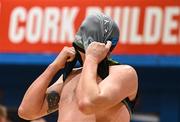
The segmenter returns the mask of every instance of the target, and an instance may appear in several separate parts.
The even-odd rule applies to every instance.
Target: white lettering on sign
[[[128,6],[115,6],[117,7],[106,6],[102,8],[97,6],[88,6],[86,10],[85,16],[99,12],[103,12],[107,15],[112,17],[112,19],[116,22],[120,29],[120,38],[119,43],[124,44],[138,45],[143,44],[148,45],[152,45],[160,43],[165,44],[179,44],[180,40],[180,21],[178,20],[180,15],[180,6],[163,7],[165,8],[152,6],[147,7],[142,11],[140,7],[136,6],[132,7]],[[74,39],[75,33],[75,20],[78,20],[77,15],[80,14],[80,7],[64,7],[60,8],[56,7],[49,7],[43,8],[36,6],[33,7],[28,10],[23,7],[19,6],[12,10],[10,17],[9,30],[8,35],[11,42],[16,44],[20,43],[24,41],[31,44],[41,43],[46,44],[66,43],[70,42],[71,43]]]
[[[130,36],[129,40],[131,45],[132,44],[142,44],[142,38],[138,31],[140,24],[139,26],[140,22],[139,24],[140,9],[137,7],[135,7],[131,9],[131,20],[133,20],[129,22],[132,22],[130,24],[131,30],[129,31],[130,35],[128,36]]]
[[[173,30],[177,29],[179,24],[180,24],[180,19],[179,17],[179,21],[177,21],[173,20],[173,17],[176,16],[180,16],[180,8],[178,7],[167,7],[165,10],[164,23],[163,42],[165,44],[177,44],[178,42],[178,35],[173,34],[172,31]],[[179,29],[180,31],[180,28]]]
[[[174,7],[165,7],[165,8],[149,6],[150,7],[145,8],[144,17],[144,22],[140,17],[141,11],[140,7],[131,7],[127,6],[121,7],[113,7],[107,6],[103,8],[101,8],[96,6],[92,6],[87,8],[86,15],[93,14],[99,12],[103,12],[107,15],[112,17],[112,19],[116,22],[120,29],[120,38],[119,42],[122,44],[143,44],[150,45],[159,43],[166,44],[178,44],[180,40],[180,19],[178,22],[178,19],[174,19],[175,15],[176,17],[180,16],[180,7],[172,6]],[[138,32],[140,28],[143,28],[142,32]],[[177,30],[177,33],[172,33],[173,30]],[[141,19],[141,23],[140,24],[140,19]]]
[[[145,44],[157,44],[160,39],[160,36],[162,35],[160,35],[162,31],[162,19],[163,21],[162,14],[163,16],[162,12],[163,12],[161,8],[157,7],[148,7],[146,10],[145,18],[144,33],[144,40]]]
[[[88,16],[92,14],[102,12],[102,9],[100,7],[96,7],[90,6],[86,8],[86,16]]]
[[[17,7],[11,12],[9,31],[9,38],[12,43],[20,43],[25,40],[29,43],[34,44],[39,43],[37,42],[48,43],[63,43],[66,41],[64,40],[69,40],[71,43],[74,39],[75,31],[74,22],[79,11],[78,7],[74,7],[70,8],[66,7],[60,9],[56,7],[48,7],[44,10],[40,7],[33,7],[28,11],[23,7]],[[19,24],[24,23],[24,26]]]
[[[44,24],[43,31],[42,42],[44,43],[48,43],[49,40],[53,41],[51,42],[53,43],[57,43],[58,39],[59,24],[60,16],[61,16],[60,13],[59,9],[55,7],[47,7],[44,12],[47,13],[44,16],[44,21],[43,26]]]
[[[125,44],[125,42],[126,44],[128,40],[126,39],[128,39],[129,29],[128,27],[129,25],[130,9],[129,7],[124,7],[122,11],[122,23],[120,29],[121,27],[120,33],[121,31],[120,35],[120,39],[121,43]]]
[[[10,17],[9,33],[8,34],[9,38],[12,43],[21,43],[23,41],[25,33],[24,27],[23,27],[18,24],[21,22],[25,22],[26,20],[26,9],[22,7],[18,7],[14,9],[11,14]]]
[[[35,7],[32,9],[30,9],[29,14],[27,16],[26,31],[26,38],[28,42],[33,44],[38,42],[39,41],[41,37],[43,17],[43,10],[39,7]]]
[[[74,22],[78,13],[79,9],[76,7],[71,8],[65,7],[62,9],[62,15],[61,19],[62,17],[61,21],[60,34],[59,33],[60,37],[59,40],[62,42],[68,41],[72,42],[74,39],[75,33]]]
[[[119,27],[121,27],[122,15],[121,17],[122,9],[118,8],[120,7],[115,7],[114,10],[114,15],[112,15],[114,20],[118,26]]]

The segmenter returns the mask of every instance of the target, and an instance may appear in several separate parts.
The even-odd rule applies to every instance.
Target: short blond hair
[[[5,106],[1,105],[0,106],[0,116],[1,116],[6,118],[7,116],[7,110]]]

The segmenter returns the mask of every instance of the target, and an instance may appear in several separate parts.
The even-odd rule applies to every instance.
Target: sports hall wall
[[[133,66],[137,71],[139,78],[139,95],[134,116],[133,117],[133,122],[179,122],[180,120],[180,68],[180,2],[177,0],[166,0],[162,2],[161,0],[110,0],[88,0],[84,1],[72,0],[38,0],[40,1],[30,0],[23,1],[21,0],[1,0],[0,3],[0,103],[6,106],[8,110],[9,119],[14,122],[24,121],[17,117],[17,109],[25,91],[32,82],[54,59],[64,46],[70,46],[74,39],[76,32],[82,21],[86,16],[95,12],[102,12],[111,17],[115,20],[120,29],[120,35],[118,44],[111,56],[122,64],[128,64]],[[44,118],[50,122],[55,122],[57,117],[56,113]],[[60,74],[60,73],[54,78],[54,82]]]

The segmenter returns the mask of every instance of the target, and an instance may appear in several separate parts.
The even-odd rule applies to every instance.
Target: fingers
[[[67,62],[69,62],[73,61],[74,57],[75,59],[75,54],[71,55],[69,55],[68,59],[67,57]]]
[[[111,48],[112,42],[111,41],[107,41],[107,45],[106,43],[105,48],[109,50]]]
[[[70,47],[72,48],[69,48],[68,53],[67,63],[68,62],[74,61],[73,60],[75,57],[76,52],[75,51],[74,47]]]
[[[74,56],[70,56],[67,60],[67,62],[69,62],[74,61],[72,60],[76,57]]]
[[[104,49],[109,51],[111,47],[112,43],[111,41],[107,41],[106,45],[105,43],[97,42],[93,42],[88,46],[92,48],[93,47],[97,49],[98,48],[102,48],[100,49],[104,48]]]
[[[73,52],[75,52],[75,48],[74,47],[70,47],[70,50]]]

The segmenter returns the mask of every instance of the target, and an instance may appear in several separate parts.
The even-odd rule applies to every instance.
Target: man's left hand
[[[110,42],[112,41],[107,41],[107,43],[106,44],[98,42],[92,42],[88,47],[86,51],[86,59],[87,57],[90,58],[97,63],[101,62],[107,55],[110,49],[112,43]]]

